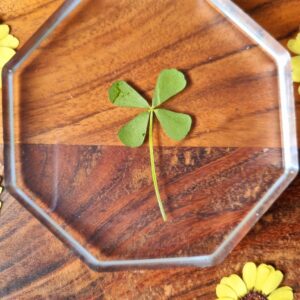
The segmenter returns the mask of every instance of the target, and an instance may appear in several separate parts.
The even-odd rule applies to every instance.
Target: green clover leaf
[[[185,138],[189,131],[190,131],[192,123],[192,119],[189,115],[181,113],[174,112],[166,109],[157,109],[153,111],[155,112],[155,114],[161,125],[165,133],[172,139],[176,141],[179,141]]]
[[[137,91],[124,81],[117,81],[113,83],[109,90],[109,98],[112,103],[118,106],[125,107],[143,108],[148,110],[141,113],[122,127],[118,134],[119,138],[124,145],[131,147],[139,147],[144,143],[148,128],[149,126],[149,146],[151,169],[152,179],[159,207],[164,221],[167,219],[161,199],[158,186],[155,165],[153,145],[153,127],[154,115],[156,116],[162,127],[165,134],[175,141],[179,141],[185,138],[191,129],[192,119],[189,115],[175,112],[158,107],[163,103],[184,90],[186,86],[186,80],[183,73],[175,69],[167,69],[160,72],[156,85],[151,107],[147,101]]]
[[[115,81],[109,90],[109,98],[112,103],[118,106],[125,107],[145,108],[149,108],[150,107],[147,101],[134,89],[128,84],[124,81]]]
[[[137,147],[141,146],[144,142],[146,136],[148,124],[149,122],[149,112],[142,112],[129,122],[124,125],[120,130],[118,134],[119,138],[122,142],[125,145],[131,147]]]
[[[186,86],[186,81],[183,73],[175,69],[167,69],[160,72],[156,85],[152,102],[153,107],[156,107],[182,91]]]

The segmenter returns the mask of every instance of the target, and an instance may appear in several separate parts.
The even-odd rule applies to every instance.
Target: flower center
[[[251,292],[250,292],[242,298],[240,299],[243,300],[267,300],[267,297],[266,297],[262,294],[258,292],[254,291],[253,291]]]

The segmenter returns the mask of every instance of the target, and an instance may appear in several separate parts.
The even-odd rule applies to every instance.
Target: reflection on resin
[[[194,255],[211,252],[242,219],[276,179],[282,174],[281,149],[237,148],[176,148],[172,147],[156,148],[158,178],[161,183],[161,191],[169,221],[163,225],[156,203],[149,166],[148,150],[147,146],[136,149],[114,146],[23,145],[22,144],[21,171],[22,180],[19,184],[62,225],[69,230],[101,259],[151,257]]]

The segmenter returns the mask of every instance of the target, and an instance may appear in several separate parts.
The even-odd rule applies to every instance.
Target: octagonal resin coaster
[[[91,267],[97,270],[111,270],[115,268],[187,265],[208,266],[220,262],[246,234],[297,174],[298,168],[294,118],[295,114],[290,68],[290,57],[287,51],[235,5],[230,1],[215,0],[159,1],[103,0],[89,1],[69,0],[64,3],[29,40],[5,68],[3,87],[5,162],[5,177],[8,190],[45,225],[79,255]],[[154,145],[159,187],[168,218],[167,222],[163,222],[157,204],[151,177],[148,144],[135,148],[126,147],[119,140],[117,134],[121,126],[138,113],[140,109],[116,107],[108,99],[108,89],[114,81],[123,79],[130,83],[147,99],[151,99],[159,71],[173,67],[182,71],[188,79],[187,88],[165,106],[172,110],[192,115],[193,127],[187,138],[180,142],[171,141],[155,123]]]

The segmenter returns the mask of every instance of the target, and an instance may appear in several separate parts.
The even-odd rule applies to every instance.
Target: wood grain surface
[[[183,6],[181,1],[156,1],[154,5],[152,0],[134,1],[88,1],[82,3],[39,48],[23,67],[17,80],[19,98],[15,101],[16,129],[16,142],[42,144],[109,145],[121,145],[117,135],[118,129],[141,110],[116,107],[108,101],[108,87],[116,80],[123,79],[132,83],[150,102],[158,74],[163,68],[177,68],[184,72],[188,80],[188,88],[164,105],[175,111],[190,113],[193,117],[193,131],[181,142],[172,142],[159,128],[155,128],[155,144],[160,146],[251,147],[267,147],[280,146],[280,136],[278,118],[278,96],[276,66],[263,51],[247,38],[205,1],[186,0]]]
[[[4,195],[5,202],[0,219],[0,299],[209,299],[214,299],[215,287],[221,277],[232,272],[239,272],[243,263],[248,260],[271,263],[285,272],[285,284],[292,286],[299,298],[300,294],[299,280],[300,276],[299,225],[300,208],[298,199],[300,191],[298,178],[221,266],[206,269],[184,268],[151,271],[146,270],[110,273],[96,273],[90,270],[9,195]],[[213,163],[205,160],[217,161],[228,154],[234,161],[239,155],[245,158],[250,155],[263,162],[253,164],[260,167],[269,160],[278,164],[278,149],[265,147],[278,146],[276,92],[272,87],[274,80],[274,65],[254,47],[247,48],[249,41],[238,38],[236,42],[224,46],[229,53],[237,51],[235,47],[242,46],[245,61],[240,61],[233,55],[218,57],[217,48],[211,57],[217,57],[215,64],[188,70],[187,65],[193,61],[191,54],[196,49],[183,49],[188,44],[182,43],[178,51],[163,58],[172,60],[180,52],[186,50],[189,55],[183,55],[183,66],[177,66],[187,71],[191,79],[196,78],[201,82],[200,94],[204,97],[203,109],[209,110],[213,99],[218,99],[218,107],[222,107],[222,93],[233,94],[231,111],[226,110],[216,111],[214,115],[201,115],[209,129],[201,141],[201,145],[196,144],[195,136],[208,128],[197,125],[190,138],[178,153],[162,135],[155,142],[165,146],[163,163],[160,168],[163,175],[182,162],[183,168],[173,169],[171,173],[175,175],[182,172],[194,175],[199,165]],[[60,111],[66,111],[68,106],[62,108],[59,102],[65,94],[52,95],[49,99],[53,114],[53,120],[44,121],[48,114],[44,107],[38,107],[39,97],[53,93],[53,85],[39,89],[38,83],[28,107],[18,115],[27,125],[26,131],[19,135],[20,141],[37,145],[21,146],[20,157],[41,157],[39,153],[49,153],[50,165],[54,147],[48,144],[57,137],[63,157],[80,157],[88,151],[87,155],[97,156],[97,151],[119,151],[118,141],[111,139],[111,133],[103,133],[99,143],[97,130],[85,134],[74,128],[74,123],[90,127],[96,126],[99,115],[105,116],[105,112],[94,111],[100,90],[90,88],[86,91],[92,102],[86,109],[93,117],[85,119],[75,119],[81,116],[83,108],[80,104],[80,95],[70,95],[70,109],[65,118],[61,118]],[[266,1],[241,1],[237,3],[248,11],[257,21],[283,43],[298,31],[300,20],[299,2],[290,0]],[[21,1],[3,0],[0,5],[0,17],[12,26],[15,34],[24,42],[49,15],[60,5],[62,1]],[[47,58],[41,55],[35,60],[36,66],[24,74],[22,92],[29,93],[26,81],[35,76],[36,83],[42,72],[43,62],[57,57],[76,62],[79,57],[74,42],[66,46],[63,41],[57,45],[46,43],[40,52],[50,48],[55,52]],[[27,174],[23,181],[25,186],[42,198],[46,207],[53,206],[50,187],[52,182],[45,179],[36,183],[41,165],[36,159],[23,164],[23,174]],[[147,240],[138,248],[129,247],[125,235],[100,242],[107,247],[100,250],[108,257],[125,256],[130,257],[139,256],[146,251],[148,256],[157,255],[151,252],[151,240]],[[149,66],[146,61],[131,74],[138,87],[150,96],[155,80],[155,72],[162,67],[161,55],[157,55]],[[106,68],[96,70],[92,68],[85,75],[74,73],[77,69],[72,65],[66,74],[73,80],[60,83],[54,68],[50,76],[58,89],[68,84],[77,86],[79,82],[90,82],[102,72]],[[203,69],[209,68],[217,86],[218,79],[225,82],[216,71],[222,66],[229,84],[212,94],[209,78],[201,78]],[[255,53],[267,74],[263,87],[256,84],[255,68],[248,67],[256,65],[252,57]],[[242,77],[244,82],[239,93],[255,97],[246,99],[242,106],[235,95],[235,81]],[[77,32],[87,44],[86,52],[92,51],[93,45],[88,43],[89,37],[84,35],[84,30],[76,28],[75,24],[68,29]],[[116,126],[125,120],[121,111],[114,108],[114,113],[106,115],[106,120],[118,118]],[[280,166],[273,171],[268,168],[264,181],[269,182],[275,179]],[[133,56],[129,53],[111,62],[119,66],[121,60],[136,57],[136,51]],[[67,58],[60,53],[66,52],[66,47],[74,47],[74,57]],[[181,110],[186,106],[182,97],[171,107]],[[234,214],[244,213],[239,209],[230,211],[228,220],[234,225]],[[50,127],[44,132],[40,132],[36,125],[36,120]],[[87,21],[88,27],[95,22],[88,14],[77,17]],[[250,100],[256,101],[259,94],[264,91],[263,98],[254,109]],[[155,42],[144,46],[143,51],[154,52]],[[197,117],[203,111],[195,104],[190,107]],[[68,219],[66,207],[61,207],[60,218]],[[122,228],[128,226],[117,214],[116,221]],[[114,229],[108,222],[100,231],[106,232]],[[78,238],[89,235],[90,226],[85,226],[84,235],[78,233]],[[263,139],[258,133],[261,126],[269,130],[263,131]],[[249,202],[255,189],[255,185],[248,192]],[[243,134],[232,139],[241,128],[245,128]],[[177,251],[164,246],[162,242],[162,251]],[[107,86],[100,87],[101,100]],[[64,203],[70,207],[71,198],[65,198]],[[222,34],[228,30],[227,26],[220,26]],[[207,60],[198,50],[197,58]],[[185,94],[193,100],[192,89]],[[144,180],[137,179],[136,183],[148,185]],[[144,161],[143,154],[138,154],[136,159]],[[106,80],[118,78],[121,74],[116,74]],[[209,44],[210,51],[219,44]],[[141,76],[145,70],[151,70],[148,75]],[[72,228],[83,228],[80,222]],[[264,158],[267,149],[272,154]],[[172,189],[172,196],[176,198],[176,190]],[[172,11],[166,11],[169,15],[172,22]],[[90,250],[95,245],[100,246],[96,239]],[[176,157],[177,163],[168,163]],[[102,26],[112,26],[103,21]],[[210,222],[208,226],[214,228],[215,224]],[[191,17],[190,27],[195,26]],[[172,31],[166,36],[172,39]],[[129,48],[130,40],[124,40]],[[79,140],[83,148],[76,146]],[[194,164],[186,164],[193,158]],[[75,166],[71,162],[69,172]],[[103,37],[101,43],[109,42]],[[252,114],[251,110],[263,112]],[[155,218],[155,214],[150,214],[150,219]],[[196,13],[194,22],[200,17]],[[89,144],[100,145],[89,148]],[[108,1],[103,1],[103,5],[108,5]],[[68,120],[69,124],[59,123]],[[202,36],[196,34],[192,39]],[[210,249],[209,240],[206,251]],[[119,22],[124,22],[121,15]],[[195,45],[202,45],[201,40]],[[97,164],[97,160],[89,161]],[[129,197],[123,201],[131,201]],[[126,157],[124,153],[119,158]],[[76,204],[70,208],[76,209]],[[194,218],[188,218],[192,223]],[[141,1],[142,5],[148,2]]]
[[[276,66],[260,48],[247,38],[204,0],[168,1],[99,1],[83,2],[42,44],[16,75],[15,125],[18,178],[19,185],[63,227],[101,260],[154,258],[212,254],[283,172],[281,163],[277,79]],[[192,131],[183,142],[172,142],[156,125],[155,140],[158,179],[168,218],[167,224],[162,223],[156,201],[149,166],[149,153],[147,145],[136,149],[125,148],[120,142],[117,133],[120,127],[140,110],[116,107],[108,99],[107,92],[113,81],[123,78],[131,82],[149,98],[152,93],[158,73],[164,68],[175,68],[183,70],[189,82],[187,90],[165,104],[173,110],[188,112],[194,117]]]
[[[159,148],[154,152],[158,158],[157,167],[161,194],[169,220],[163,224],[157,204],[150,173],[148,151],[134,150],[123,147],[101,146],[29,145],[21,146],[22,162],[20,186],[64,228],[101,260],[153,258],[198,255],[212,253],[253,207],[266,191],[282,173],[281,160],[281,153],[280,149],[258,148],[174,148]]]

